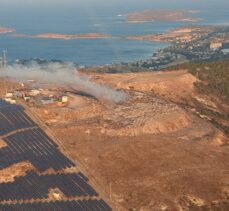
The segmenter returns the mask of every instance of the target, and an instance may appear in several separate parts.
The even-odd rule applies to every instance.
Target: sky
[[[174,6],[189,7],[193,6],[198,7],[204,7],[205,5],[220,6],[224,7],[229,6],[229,1],[227,0],[0,0],[0,6],[5,7],[11,6],[12,7],[22,7],[26,8],[31,7],[70,7],[75,6],[73,7],[90,6],[100,6],[104,5],[109,6],[115,6],[119,5],[125,7],[127,7],[133,5],[137,6],[138,5],[145,5],[147,6],[154,5],[157,7],[170,7]]]
[[[0,0],[0,16],[25,16],[26,13],[28,17],[29,16],[50,16],[50,14],[59,15],[65,16],[69,14],[80,13],[92,13],[94,12],[98,14],[98,10],[101,11],[101,14],[107,14],[111,11],[114,13],[128,13],[137,11],[141,11],[147,9],[192,9],[217,11],[224,10],[228,10],[229,6],[229,0]]]

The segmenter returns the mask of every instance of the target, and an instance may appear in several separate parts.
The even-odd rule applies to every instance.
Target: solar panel
[[[0,149],[0,169],[3,169],[10,166],[10,165],[18,163],[24,161],[28,161],[41,172],[51,168],[55,170],[59,170],[75,166],[73,162],[59,151],[57,144],[45,134],[42,130],[38,128],[39,129],[33,129],[16,133],[7,137],[3,139],[6,142],[7,146]]]
[[[0,210],[3,211],[37,211],[35,210],[42,211],[52,211],[56,210],[61,211],[111,211],[112,209],[108,205],[105,207],[101,206],[101,200],[93,199],[95,200],[89,199],[91,200],[81,200],[65,201],[45,202],[30,203],[26,203],[8,204],[0,205]]]
[[[17,177],[14,182],[0,183],[0,200],[23,200],[48,198],[48,192],[50,188],[58,188],[65,196],[70,197],[94,196],[98,196],[95,190],[84,180],[77,173],[44,175],[40,176],[34,172],[28,172],[26,176],[22,177]]]
[[[110,211],[111,209],[107,203],[101,199],[94,199],[100,196],[89,183],[89,179],[82,173],[61,173],[40,175],[32,171],[23,176],[14,178],[16,179],[12,182],[0,183],[0,210],[2,211],[6,210],[25,211],[50,211],[54,210],[63,211],[69,211],[74,210],[81,211]],[[0,170],[7,168],[14,164],[24,161],[29,161],[40,173],[51,168],[56,171],[75,166],[75,164],[60,151],[57,144],[25,113],[23,107],[16,105],[12,105],[0,99],[0,136],[4,135],[3,141],[7,144],[5,147],[0,148]],[[87,198],[88,200],[59,201],[47,202],[39,202],[29,203],[28,200],[40,199],[47,199],[50,188],[58,188],[67,198],[76,197]],[[10,204],[4,204],[1,202],[12,201],[12,200],[20,202],[20,203]],[[12,134],[8,133],[16,132]]]

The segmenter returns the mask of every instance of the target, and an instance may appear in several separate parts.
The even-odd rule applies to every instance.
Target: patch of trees
[[[212,62],[191,63],[187,63],[180,65],[175,66],[168,68],[171,70],[187,69],[190,73],[197,77],[199,80],[194,84],[196,88],[200,93],[210,95],[214,95],[223,100],[227,102],[229,102],[229,61],[216,61]]]

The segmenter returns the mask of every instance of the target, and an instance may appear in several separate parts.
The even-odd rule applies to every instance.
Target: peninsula
[[[208,34],[214,31],[218,28],[214,26],[187,26],[185,27],[180,27],[176,28],[164,33],[160,34],[148,34],[140,36],[128,36],[127,39],[136,40],[140,40],[158,42],[173,43],[177,41],[182,41],[189,42],[196,39],[200,38],[200,37]]]

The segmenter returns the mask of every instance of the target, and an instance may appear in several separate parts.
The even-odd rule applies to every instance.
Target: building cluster
[[[158,51],[153,54],[152,58],[145,60],[135,62],[130,64],[142,68],[148,68],[154,70],[165,68],[171,65],[182,63],[190,61],[213,61],[219,59],[229,59],[229,27],[227,27],[222,30],[220,29],[215,31],[211,33],[197,33],[199,32],[192,33],[183,37],[178,37],[170,38],[172,45],[168,47]]]
[[[180,36],[176,36],[173,38],[167,41],[170,41],[170,43],[180,44],[184,44],[192,42],[198,39],[201,39],[202,36],[206,35],[206,33],[192,32],[194,33],[187,33],[183,35],[181,34]]]
[[[37,88],[32,88],[32,89],[23,87],[25,88],[20,90],[16,90],[12,92],[7,92],[5,96],[5,101],[10,102],[8,103],[15,104],[16,102],[16,100],[22,100],[26,102],[35,104],[39,106],[40,105],[49,105],[53,104],[64,105],[68,103],[68,96],[67,94],[51,91],[47,89]]]
[[[165,68],[168,66],[166,65],[173,63],[175,60],[178,64],[180,60],[181,61],[185,61],[186,59],[187,58],[183,55],[179,53],[177,53],[170,51],[165,51],[161,50],[159,51],[153,55],[151,59],[138,61],[132,64],[139,67],[146,68],[153,70],[155,70]]]
[[[13,91],[14,92],[9,92],[10,88],[9,87],[10,85],[6,88],[4,96],[4,100],[12,104],[16,104],[17,100],[23,100],[23,101],[28,103],[32,103],[39,106],[40,105],[46,105],[57,104],[61,106],[65,105],[68,103],[69,99],[67,94],[63,92],[52,91],[48,89],[38,88],[32,88],[30,87],[34,87],[33,84],[34,80],[27,80],[26,84],[19,82],[20,88]],[[0,57],[0,65],[1,77],[5,77],[6,71],[5,73],[5,68],[8,64],[7,59],[7,51],[5,50],[4,49],[2,57]],[[19,60],[15,61],[15,63],[20,64],[28,64],[34,61],[39,62],[39,64],[44,64],[49,62],[47,60],[33,59],[31,60]],[[58,62],[62,62],[60,61],[55,61]],[[5,83],[7,83],[6,80]],[[25,63],[20,63],[23,62]]]
[[[210,42],[210,49],[216,50],[220,48],[222,48],[223,44],[222,41],[214,41]]]

